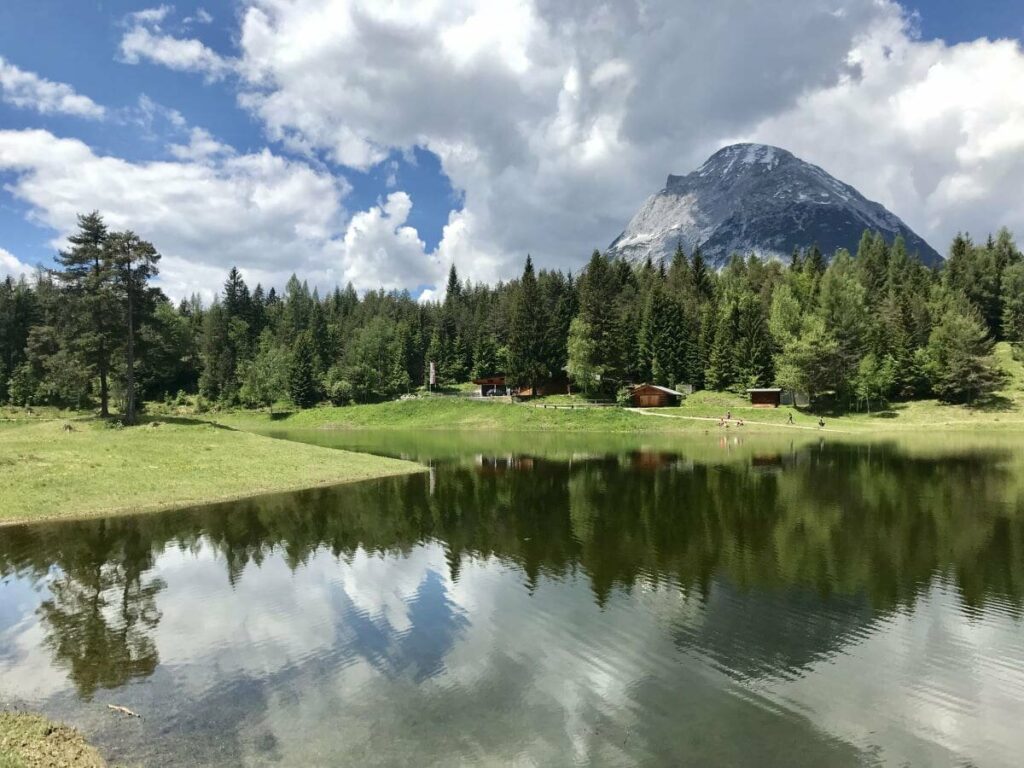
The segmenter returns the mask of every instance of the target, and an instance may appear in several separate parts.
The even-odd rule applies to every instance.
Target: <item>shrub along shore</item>
[[[152,511],[422,471],[418,464],[369,455],[286,442],[205,422],[181,419],[119,429],[106,426],[118,423],[82,418],[74,420],[40,420],[5,423],[0,430],[0,524]]]

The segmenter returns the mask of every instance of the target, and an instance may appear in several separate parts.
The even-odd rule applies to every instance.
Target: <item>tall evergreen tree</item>
[[[544,365],[544,334],[547,322],[539,291],[531,257],[528,255],[514,300],[509,331],[509,369],[506,376],[513,386],[530,386],[536,394],[538,385],[549,375]]]
[[[316,374],[315,351],[314,343],[309,332],[303,332],[298,336],[293,349],[288,374],[288,392],[293,403],[300,408],[308,408],[316,404],[318,397]]]
[[[1024,262],[1018,262],[1008,266],[1004,273],[1002,282],[1003,302],[1002,323],[1001,328],[1003,337],[1014,342],[1024,342]]]
[[[929,365],[932,387],[940,399],[953,402],[972,402],[996,390],[1004,382],[1004,374],[992,356],[993,342],[983,321],[974,306],[965,307],[957,305],[954,299],[931,334],[928,346]]]
[[[149,281],[158,274],[158,263],[161,257],[152,244],[138,237],[133,231],[112,233],[104,247],[109,253],[113,289],[121,305],[125,326],[125,403],[124,422],[130,425],[135,423],[137,415],[136,360],[136,349],[139,332],[146,315],[153,312],[156,291],[149,286]]]
[[[736,380],[742,387],[757,387],[766,386],[772,379],[772,363],[771,342],[762,304],[755,296],[746,293],[739,301],[737,308],[737,332],[733,364]]]
[[[712,278],[699,246],[694,251],[692,258],[692,267],[691,271],[694,288],[699,301],[706,301],[712,298],[714,287]]]
[[[118,348],[122,333],[117,317],[112,266],[109,262],[106,246],[108,230],[100,214],[94,211],[78,217],[78,231],[68,238],[71,248],[59,252],[56,259],[62,269],[53,272],[62,290],[63,297],[57,323],[64,345],[80,354],[99,379],[100,416],[109,416],[109,381],[112,357]]]
[[[706,371],[706,385],[712,389],[724,390],[736,383],[735,354],[738,335],[739,310],[735,298],[729,297],[720,305],[715,322],[715,328]]]

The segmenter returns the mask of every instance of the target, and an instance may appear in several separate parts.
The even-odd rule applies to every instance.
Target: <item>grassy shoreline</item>
[[[492,403],[455,398],[430,398],[343,407],[326,406],[300,411],[271,414],[253,411],[229,411],[207,416],[215,423],[241,429],[265,432],[277,429],[367,429],[486,430],[523,432],[666,433],[724,430],[717,422],[725,413],[732,415],[729,430],[742,429],[749,432],[788,433],[814,431],[837,434],[881,435],[904,432],[936,430],[958,432],[997,431],[1024,432],[1024,407],[1013,400],[998,409],[979,409],[927,401],[896,404],[875,413],[822,414],[826,427],[819,431],[818,414],[787,407],[775,409],[753,408],[741,397],[727,393],[698,392],[679,407],[659,409],[587,408],[544,407],[544,400],[531,404]],[[743,419],[744,427],[736,427],[737,419]],[[787,423],[791,414],[795,423]]]
[[[42,768],[46,766],[74,766],[78,768],[103,768],[107,765],[95,748],[91,746],[80,732],[68,726],[52,722],[41,716],[22,712],[0,711],[0,768]]]
[[[423,471],[419,464],[363,454],[280,441],[263,436],[190,420],[124,429],[110,429],[97,420],[83,419],[70,422],[44,421],[6,425],[0,434],[0,526],[30,522],[148,512]]]
[[[1024,432],[1024,364],[1014,358],[1008,344],[997,344],[995,354],[1008,377],[1005,388],[980,406],[942,404],[934,399],[876,405],[872,412],[838,413],[782,407],[774,409],[753,408],[746,397],[730,392],[699,391],[687,397],[680,407],[640,411],[613,407],[589,407],[587,402],[576,396],[555,396],[524,404],[480,401],[454,397],[426,397],[368,405],[337,407],[323,406],[307,410],[271,414],[252,411],[228,411],[205,417],[219,423],[242,429],[265,431],[275,428],[324,429],[398,429],[487,430],[530,432],[556,432],[663,433],[726,430],[717,423],[726,413],[732,416],[731,430],[736,429],[736,419],[743,419],[745,431],[788,433],[819,430],[819,417],[825,420],[824,432],[867,435],[920,431],[976,432],[981,431]]]

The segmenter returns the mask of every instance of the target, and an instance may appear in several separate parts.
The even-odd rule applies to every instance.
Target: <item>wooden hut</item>
[[[750,395],[751,403],[754,407],[774,408],[779,407],[781,403],[783,390],[780,388],[752,388],[745,391]]]
[[[506,385],[506,377],[501,375],[492,376],[473,379],[473,383],[480,387],[480,396],[506,395],[508,392]]]
[[[683,393],[666,387],[650,384],[640,384],[632,388],[630,395],[632,405],[639,408],[656,407],[665,407],[678,405],[684,397]]]

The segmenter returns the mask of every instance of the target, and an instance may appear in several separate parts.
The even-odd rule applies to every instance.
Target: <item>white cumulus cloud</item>
[[[1024,81],[1024,53],[1017,41],[984,39],[955,45],[920,39],[903,7],[891,0],[781,0],[772,3],[690,0],[608,0],[599,4],[570,0],[409,0],[398,4],[365,0],[240,0],[237,51],[221,54],[196,39],[172,35],[167,6],[129,16],[120,54],[128,62],[148,61],[215,79],[235,74],[239,103],[261,121],[268,139],[307,158],[305,163],[268,152],[240,156],[197,128],[170,150],[177,163],[132,164],[87,152],[84,176],[96,169],[115,174],[109,188],[68,181],[42,155],[18,173],[11,190],[32,204],[35,217],[65,232],[71,211],[107,205],[129,217],[128,203],[141,205],[138,231],[152,220],[168,255],[180,260],[182,286],[190,263],[196,280],[231,261],[266,275],[308,271],[312,281],[352,278],[357,285],[415,286],[436,283],[450,261],[474,281],[517,275],[529,251],[540,265],[579,269],[592,247],[605,247],[669,173],[686,173],[721,146],[737,139],[775,143],[824,168],[891,208],[941,252],[958,228],[980,236],[1005,224],[1024,235],[1024,203],[1018,184],[1024,170],[1024,90],[1006,85]],[[464,205],[449,215],[439,247],[430,253],[408,222],[410,200],[393,172],[382,203],[347,218],[324,159],[359,171],[370,169],[416,147],[434,152]],[[279,198],[267,223],[251,213],[258,196],[250,165],[269,167],[260,183],[269,190],[300,187],[294,208]],[[174,194],[132,183],[166,176]],[[231,229],[268,235],[267,244],[223,234]],[[314,221],[320,234],[289,239]],[[207,187],[215,192],[211,214],[201,204]],[[321,184],[336,190],[331,195],[312,194]]]
[[[189,144],[169,147],[176,161],[136,162],[99,154],[80,140],[61,138],[42,130],[0,131],[0,171],[14,175],[8,190],[30,206],[33,220],[58,232],[51,245],[56,249],[75,228],[78,213],[99,209],[112,229],[132,229],[153,242],[162,254],[160,285],[175,299],[197,292],[211,298],[218,290],[230,266],[239,266],[249,282],[282,287],[293,272],[324,290],[351,281],[357,289],[414,287],[439,282],[447,266],[439,254],[451,259],[450,247],[429,253],[415,230],[406,224],[413,202],[405,191],[394,191],[378,204],[348,217],[342,203],[349,190],[348,183],[324,170],[265,151],[240,155],[200,128],[191,128]],[[6,252],[0,252],[0,266],[13,272],[27,269]]]
[[[76,227],[76,214],[98,209],[113,229],[131,228],[152,241],[164,255],[161,282],[173,296],[216,290],[231,265],[245,266],[247,277],[280,287],[293,271],[309,278],[312,284],[332,285],[339,280],[336,239],[346,220],[342,202],[349,188],[341,179],[266,151],[251,154],[206,156],[180,161],[135,163],[96,153],[83,142],[54,136],[45,130],[0,131],[0,170],[14,175],[8,191],[30,206],[33,220],[57,231],[55,247]]]
[[[218,53],[197,39],[176,37],[163,29],[163,24],[172,9],[166,5],[130,14],[127,18],[129,25],[120,42],[120,52],[123,63],[137,64],[144,60],[179,71],[201,73],[209,80],[220,80],[234,70],[234,62]],[[207,24],[212,18],[204,11],[200,10],[197,20]]]
[[[762,4],[667,0],[545,3],[538,0],[419,0],[397,5],[346,0],[248,0],[242,15],[240,43],[241,102],[263,121],[269,136],[301,151],[322,151],[336,162],[363,170],[385,160],[390,152],[420,145],[436,153],[454,186],[464,193],[466,226],[452,226],[463,251],[498,255],[504,277],[516,273],[527,250],[544,263],[576,268],[593,246],[607,246],[647,195],[659,189],[668,173],[688,172],[726,142],[739,138],[777,143],[855,183],[865,194],[888,204],[941,251],[956,228],[1024,227],[1022,203],[1005,189],[1019,175],[1023,91],[1004,86],[1019,79],[1024,57],[1014,41],[982,41],[954,46],[919,40],[902,6],[887,0],[805,0]],[[464,265],[474,277],[476,260]]]
[[[805,94],[794,107],[768,119],[747,132],[744,136],[784,145],[869,194],[906,219],[942,253],[956,230],[967,230],[980,237],[1004,225],[1024,236],[1024,199],[1020,194],[1024,169],[1024,89],[1007,87],[1007,83],[1024,82],[1024,54],[1018,41],[983,39],[951,46],[940,41],[920,42],[908,37],[903,29],[888,23],[864,37],[849,55],[859,75],[845,77],[832,87]]]
[[[388,289],[414,288],[421,285],[434,283],[443,269],[439,261],[426,252],[425,245],[414,228],[405,225],[412,207],[412,201],[408,194],[402,191],[390,193],[379,205],[353,215],[348,224],[339,249],[344,280],[363,287],[376,285]]]
[[[65,114],[92,119],[99,119],[105,116],[105,109],[86,96],[77,93],[69,84],[47,80],[32,72],[22,70],[0,56],[0,99],[19,108],[30,109],[43,114]]]
[[[0,278],[8,276],[16,278],[29,274],[33,271],[30,267],[19,260],[11,253],[4,248],[0,248]]]

